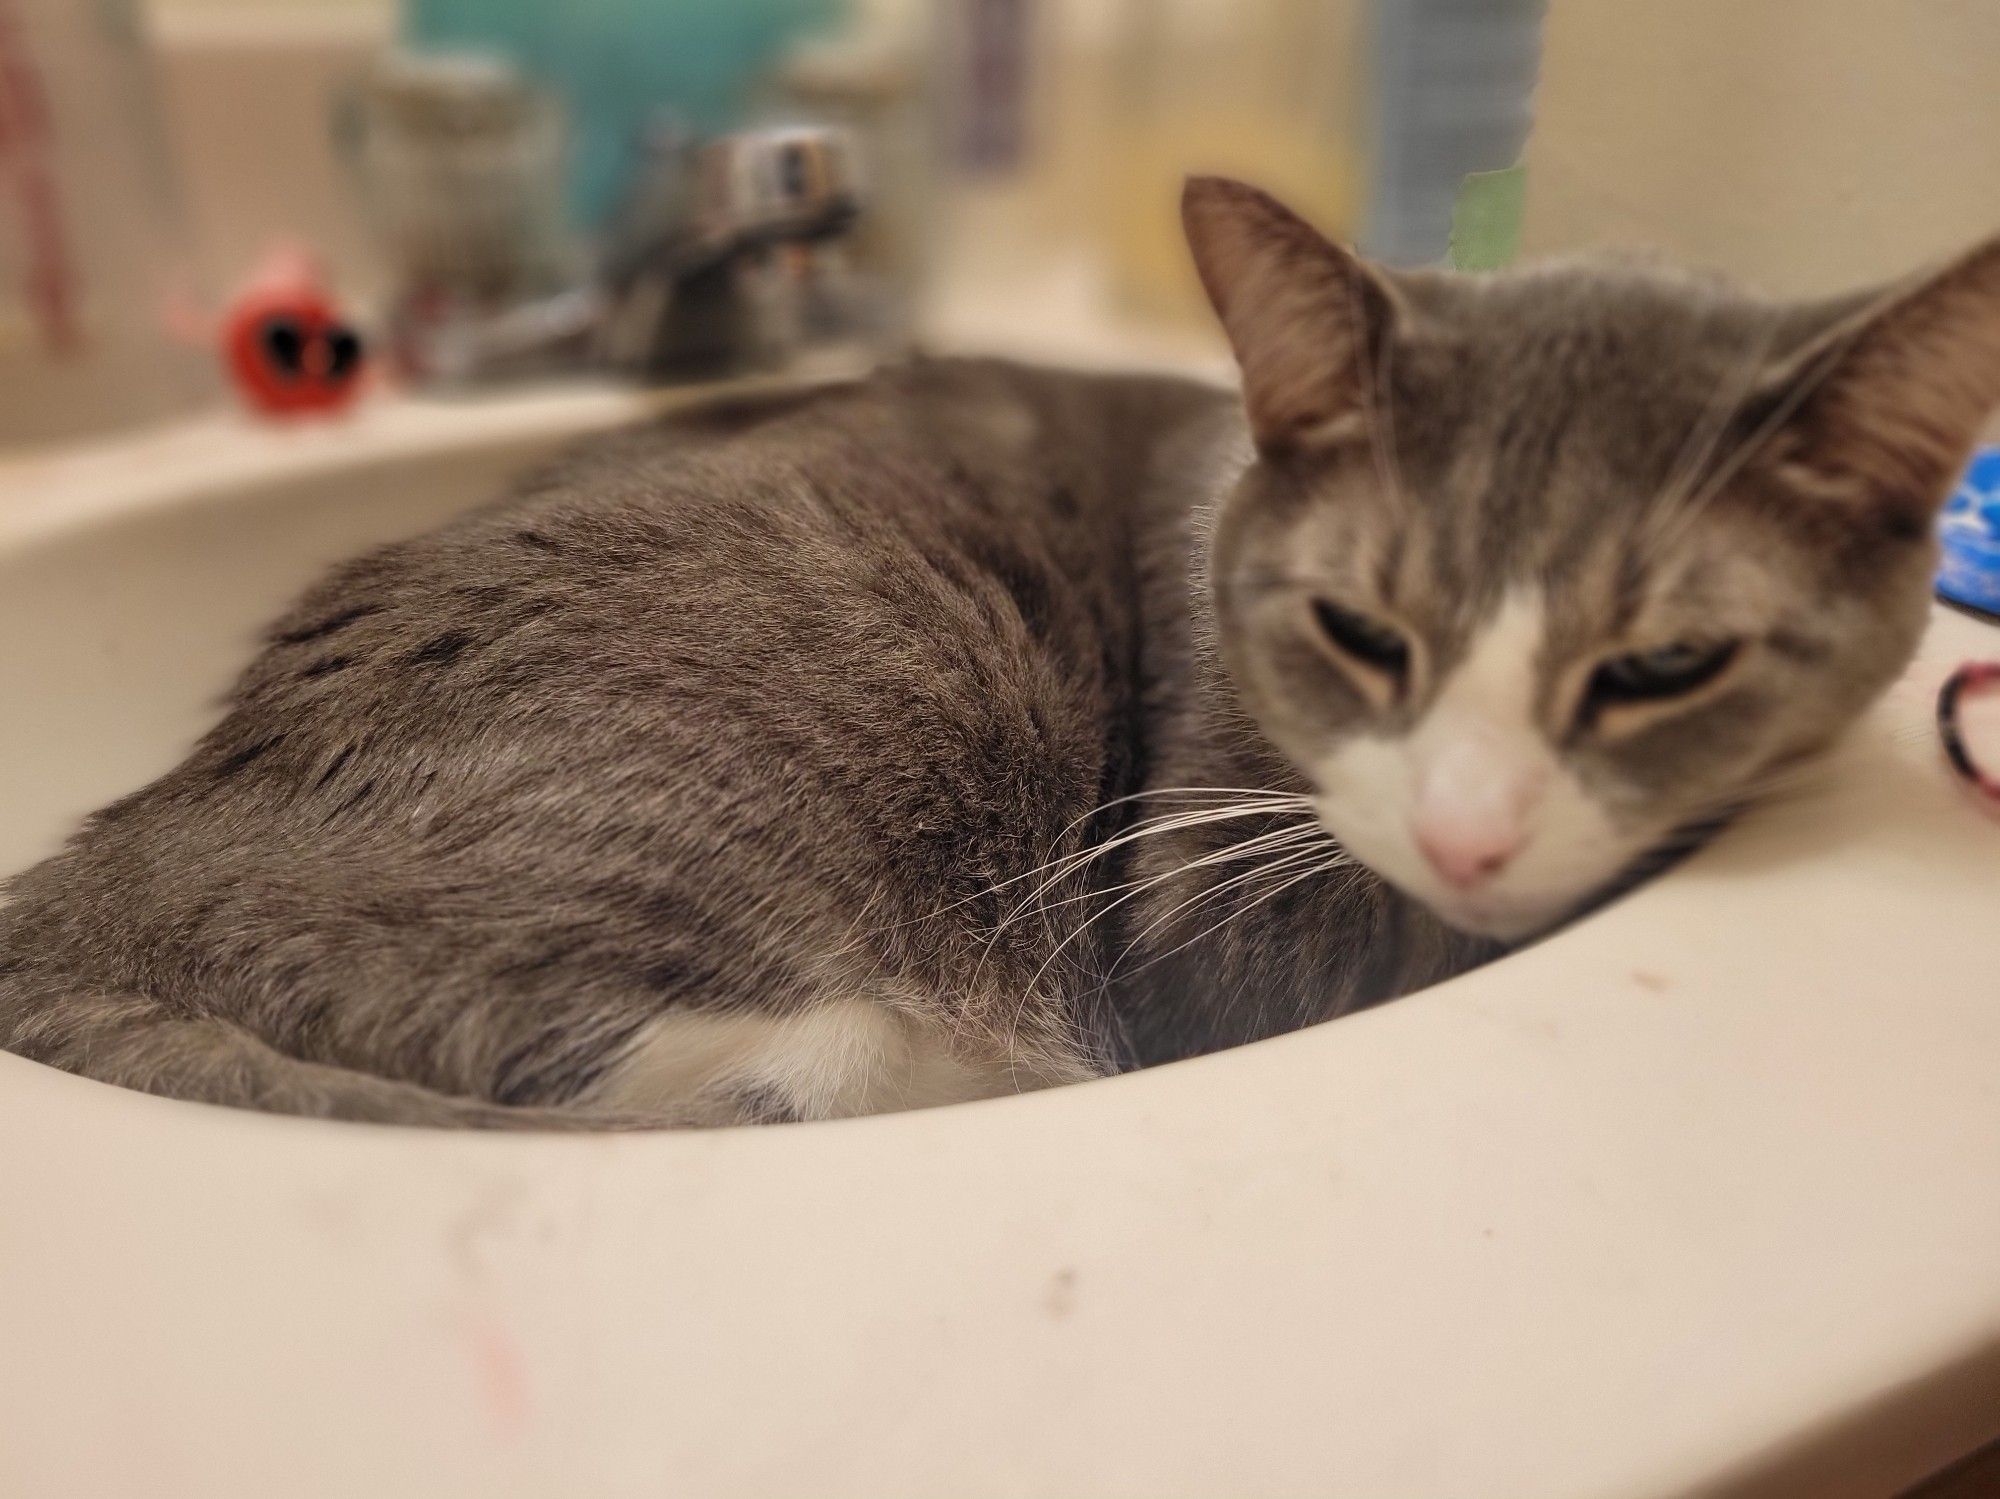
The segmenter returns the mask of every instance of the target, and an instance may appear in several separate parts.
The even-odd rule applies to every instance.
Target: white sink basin
[[[852,1496],[1587,1496],[1712,1492],[1881,1495],[2000,1434],[2000,827],[1949,780],[1928,725],[1936,683],[1964,655],[2000,655],[2000,632],[1940,614],[1923,657],[1811,800],[1752,820],[1664,879],[1550,942],[1399,1004],[1226,1055],[1074,1089],[920,1114],[754,1131],[589,1139],[449,1135],[263,1117],[142,1097],[0,1056],[0,1494]],[[604,393],[438,409],[391,407],[295,440],[218,425],[0,473],[0,872],[40,858],[80,814],[170,766],[202,727],[262,620],[327,561],[450,514],[551,441],[637,409]]]

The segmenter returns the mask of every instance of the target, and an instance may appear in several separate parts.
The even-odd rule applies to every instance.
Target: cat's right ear
[[[1872,297],[1839,299],[1831,325],[1781,362],[1768,378],[1763,402],[1781,425],[1771,455],[1783,476],[1802,489],[1879,518],[1907,535],[1924,534],[1986,423],[2000,407],[2000,235],[1946,264]]]
[[[1381,277],[1268,195],[1246,184],[1219,177],[1191,177],[1185,184],[1181,209],[1185,231],[1199,277],[1233,347],[1242,376],[1251,433],[1267,455],[1337,445],[1366,434],[1379,356],[1398,314],[1396,295]]]

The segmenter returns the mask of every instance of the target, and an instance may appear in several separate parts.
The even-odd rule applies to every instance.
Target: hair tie
[[[1954,771],[1988,798],[2000,801],[2000,778],[1984,769],[1975,761],[1965,740],[1960,719],[1962,699],[1967,691],[1991,690],[1993,684],[2000,683],[2000,661],[1965,662],[1947,678],[1939,692],[1936,709],[1939,736],[1946,756]]]

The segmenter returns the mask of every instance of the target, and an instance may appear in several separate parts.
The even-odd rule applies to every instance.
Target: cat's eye
[[[1599,664],[1590,681],[1587,698],[1595,704],[1619,704],[1663,700],[1685,695],[1715,679],[1733,660],[1740,646],[1736,641],[1704,642],[1688,641],[1610,658]]]
[[[1363,666],[1400,680],[1408,669],[1409,647],[1404,635],[1392,627],[1358,612],[1321,600],[1313,602],[1314,618],[1321,632],[1337,649]]]

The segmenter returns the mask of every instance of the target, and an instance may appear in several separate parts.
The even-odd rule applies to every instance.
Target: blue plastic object
[[[1936,584],[1939,595],[1952,602],[2000,616],[2000,445],[1978,449],[1957,489],[1947,502],[1940,525],[1943,558]]]
[[[1362,248],[1370,257],[1392,265],[1422,266],[1442,262],[1451,246],[1455,206],[1460,203],[1468,175],[1503,171],[1519,163],[1530,129],[1548,0],[1372,0],[1364,29],[1374,38],[1373,175]],[[1519,184],[1501,178],[1484,186],[1510,190]]]

